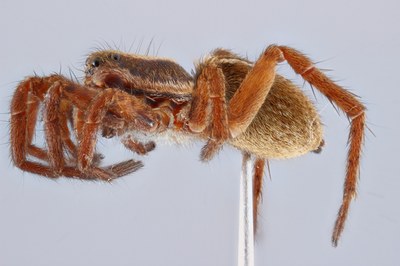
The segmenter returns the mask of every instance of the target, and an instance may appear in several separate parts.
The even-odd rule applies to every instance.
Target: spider
[[[114,50],[103,50],[92,53],[87,58],[83,85],[58,74],[43,77],[33,76],[27,78],[18,85],[11,101],[10,138],[12,159],[14,164],[22,170],[51,178],[63,177],[109,181],[131,173],[143,166],[140,161],[128,160],[108,166],[100,166],[102,155],[95,152],[98,131],[105,138],[118,137],[125,147],[140,155],[144,155],[154,149],[156,140],[165,139],[177,143],[193,140],[207,141],[200,154],[201,161],[209,161],[225,143],[237,148],[245,154],[254,156],[254,216],[256,220],[260,199],[265,162],[270,159],[285,159],[302,155],[311,151],[319,152],[324,144],[322,126],[317,110],[304,93],[289,80],[276,73],[276,64],[285,61],[306,81],[316,88],[347,115],[350,120],[349,147],[342,204],[339,210],[332,236],[332,243],[335,247],[343,230],[351,201],[355,196],[365,124],[365,108],[356,96],[336,84],[315,67],[311,60],[299,51],[286,46],[270,45],[254,63],[225,49],[216,49],[198,63],[192,76],[179,65],[170,59],[125,53]],[[41,107],[46,147],[39,147],[32,142]]]

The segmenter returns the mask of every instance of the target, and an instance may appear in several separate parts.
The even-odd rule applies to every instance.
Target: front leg
[[[77,103],[73,98],[79,98],[80,103],[85,101],[85,97],[79,97],[88,95],[89,90],[64,79],[64,83],[57,81],[51,86],[45,98],[45,106],[43,114],[44,124],[46,136],[46,141],[49,152],[49,164],[56,174],[60,176],[71,177],[76,177],[82,179],[97,179],[109,181],[113,179],[130,173],[142,167],[141,162],[130,160],[103,168],[97,167],[101,159],[98,154],[94,154],[91,161],[92,165],[90,171],[84,172],[77,167],[74,159],[78,153],[78,149],[71,140],[67,123],[72,110],[72,103]],[[72,160],[66,161],[63,154],[68,151],[72,157]],[[77,128],[77,138],[80,139],[82,135]],[[66,93],[68,91],[75,91],[73,95]],[[78,115],[82,112],[78,110]],[[90,99],[88,96],[86,101]],[[78,125],[77,121],[74,125]],[[78,104],[77,107],[82,107]]]
[[[86,114],[85,121],[80,134],[80,141],[78,151],[78,168],[82,171],[88,174],[92,174],[96,175],[98,168],[94,167],[93,162],[95,148],[97,140],[96,136],[98,131],[102,128],[106,114],[112,114],[117,116],[124,121],[124,127],[122,131],[133,129],[146,132],[152,132],[161,127],[159,124],[159,115],[137,98],[122,91],[114,89],[105,89],[95,97],[89,106]],[[146,148],[150,151],[150,146]]]

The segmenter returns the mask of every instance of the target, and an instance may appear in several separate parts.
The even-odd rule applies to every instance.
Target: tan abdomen
[[[320,118],[314,106],[310,100],[303,92],[287,79],[277,75],[273,86],[259,112],[245,133],[229,141],[231,145],[237,148],[248,152],[258,157],[274,159],[280,159],[293,157],[301,155],[319,148],[322,142],[322,127]]]

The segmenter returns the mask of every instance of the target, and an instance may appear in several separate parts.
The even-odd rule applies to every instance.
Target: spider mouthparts
[[[149,117],[146,115],[142,113],[138,113],[138,118],[148,126],[148,127],[152,128],[156,125],[155,124],[154,120]]]

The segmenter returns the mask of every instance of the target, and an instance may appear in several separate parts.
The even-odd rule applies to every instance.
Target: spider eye
[[[92,62],[92,64],[91,62],[92,67],[99,67],[100,65],[100,59],[99,58],[95,58]]]
[[[113,60],[118,61],[120,60],[120,55],[118,54],[112,54],[111,57]]]

